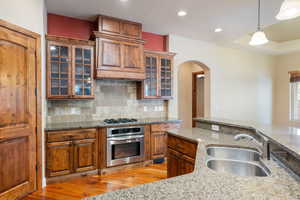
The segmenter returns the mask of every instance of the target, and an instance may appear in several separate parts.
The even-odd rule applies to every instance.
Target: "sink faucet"
[[[238,141],[242,139],[247,139],[252,142],[253,142],[258,146],[260,147],[260,150],[262,154],[262,157],[265,158],[269,159],[268,146],[268,144],[267,139],[262,138],[263,140],[264,141],[260,142],[254,137],[248,134],[243,133],[241,134],[235,135],[234,138],[235,141]]]

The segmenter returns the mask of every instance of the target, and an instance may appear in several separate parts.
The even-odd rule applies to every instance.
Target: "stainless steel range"
[[[130,163],[139,162],[144,160],[144,127],[138,126],[128,127],[108,128],[107,131],[107,167],[113,166]]]

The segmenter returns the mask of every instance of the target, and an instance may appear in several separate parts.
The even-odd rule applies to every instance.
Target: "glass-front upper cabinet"
[[[49,42],[48,47],[48,97],[57,98],[65,98],[70,96],[71,94],[70,86],[71,80],[71,49],[69,45],[64,45],[59,43],[53,42]]]
[[[155,98],[160,95],[159,94],[158,83],[159,79],[158,74],[159,76],[158,69],[158,56],[153,55],[149,54],[146,54],[145,57],[145,66],[146,78],[144,81],[144,98]]]
[[[168,99],[172,98],[172,68],[174,53],[153,51],[145,50],[144,55],[145,53],[145,61],[144,59],[145,64],[146,78],[143,82],[138,85],[137,91],[137,95],[138,99]]]
[[[75,46],[73,49],[73,53],[75,56],[74,65],[74,70],[73,81],[74,79],[73,95],[78,98],[84,98],[93,97],[93,47],[85,46]]]
[[[48,42],[47,57],[48,61],[47,66],[47,99],[77,99],[94,98],[93,87],[93,80],[94,58],[93,60],[94,52],[94,44],[90,41],[79,41],[72,39],[62,39],[59,37],[47,36]],[[76,43],[92,43],[88,45],[79,45]]]
[[[160,79],[161,85],[161,97],[166,98],[168,98],[172,96],[172,63],[171,65],[172,60],[170,58],[166,57],[162,57],[160,61],[161,61],[161,76],[160,74],[161,80]]]

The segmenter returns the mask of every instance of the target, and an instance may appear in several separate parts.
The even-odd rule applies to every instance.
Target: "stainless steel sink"
[[[207,155],[213,157],[221,159],[228,159],[246,161],[259,161],[261,156],[259,152],[251,149],[241,148],[234,147],[216,146],[211,146],[207,148]]]
[[[266,167],[264,167],[262,163],[253,163],[240,161],[212,159],[207,161],[207,165],[209,168],[218,172],[225,172],[240,176],[257,176],[262,177],[269,176],[270,172],[269,171]]]

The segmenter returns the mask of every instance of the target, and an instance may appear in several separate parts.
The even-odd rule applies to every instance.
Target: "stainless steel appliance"
[[[144,127],[138,126],[133,127],[128,127],[108,128],[107,131],[107,167],[130,163],[139,162],[144,160]]]

